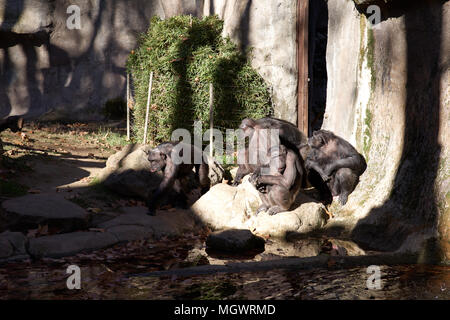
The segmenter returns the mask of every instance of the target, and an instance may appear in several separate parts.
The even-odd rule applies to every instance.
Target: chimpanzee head
[[[164,169],[166,165],[166,160],[167,156],[156,148],[152,150],[151,150],[147,153],[148,155],[148,159],[150,163],[150,171],[152,172],[156,172]]]
[[[244,133],[244,136],[247,137],[251,136],[254,131],[254,128],[256,124],[254,120],[250,118],[245,118],[241,123],[239,127],[239,129],[242,129]]]
[[[312,136],[308,139],[308,143],[310,147],[315,148],[320,148],[326,144],[334,138],[334,134],[332,132],[325,130],[320,130],[318,131],[314,131]]]

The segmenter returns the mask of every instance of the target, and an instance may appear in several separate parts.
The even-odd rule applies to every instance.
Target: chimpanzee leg
[[[199,181],[201,188],[201,193],[202,195],[209,191],[211,182],[209,176],[209,168],[208,164],[204,163],[203,163],[201,164],[200,164],[197,170]]]
[[[271,206],[270,203],[268,196],[268,193],[263,193],[259,192],[259,194],[260,198],[263,203],[257,210],[256,213],[257,215],[262,212],[265,211],[267,211],[270,207]]]
[[[284,187],[277,185],[272,186],[268,196],[270,204],[270,208],[267,211],[269,215],[274,215],[280,212],[288,211],[292,203],[292,197],[290,191]]]
[[[318,173],[315,170],[311,169],[308,173],[308,180],[313,187],[318,191],[320,196],[320,200],[326,204],[331,204],[332,200],[332,195],[328,186],[322,179]]]
[[[170,202],[174,207],[187,208],[187,202],[188,204],[187,198],[183,191],[181,181],[177,178],[174,183],[172,189],[173,187],[173,193],[171,189],[169,192],[171,192],[170,198]]]
[[[334,176],[334,188],[338,189],[339,200],[343,206],[345,205],[348,199],[348,197],[353,191],[356,187],[359,181],[359,176],[353,172],[353,170],[346,168],[340,168]]]

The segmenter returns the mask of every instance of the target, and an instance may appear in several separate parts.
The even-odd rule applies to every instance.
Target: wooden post
[[[299,130],[303,132],[308,137],[308,76],[309,78],[308,69],[308,47],[309,25],[309,0],[298,0],[297,32],[297,46],[298,74],[298,119],[297,123]]]
[[[214,113],[213,105],[214,101],[214,90],[213,83],[210,83],[209,86],[209,107],[210,111],[209,115],[210,119],[210,156],[213,157],[213,133]]]
[[[151,102],[152,84],[153,80],[153,72],[151,72],[149,81],[148,96],[146,109],[146,113],[144,129],[144,135],[143,144],[146,144],[147,142],[148,125],[149,113],[150,106]]]
[[[127,79],[126,98],[126,102],[127,108],[126,106],[127,122],[127,141],[131,140],[130,139],[130,78],[128,72],[127,74]]]

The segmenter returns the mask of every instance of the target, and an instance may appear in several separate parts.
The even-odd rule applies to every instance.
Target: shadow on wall
[[[7,25],[7,21],[11,20],[16,21],[20,16],[22,12],[24,5],[24,0],[20,1],[13,1],[9,0],[5,3],[3,16],[4,14],[3,21],[0,25],[0,49],[3,50],[3,60],[2,64],[0,68],[0,118],[3,118],[9,115],[12,109],[10,100],[7,94],[6,89],[13,80],[14,75],[10,70],[11,64],[11,60],[7,49],[10,45],[6,34],[3,30],[8,29],[12,29],[15,25],[9,26]]]
[[[65,23],[68,17],[64,3],[57,2],[52,10],[52,24],[34,33],[16,33],[11,30],[19,24],[19,19],[24,13],[24,1],[6,0],[2,9],[5,13],[4,21],[0,26],[0,69],[0,117],[19,112],[25,113],[26,117],[37,117],[54,109],[56,118],[62,114],[72,118],[90,116],[87,112],[77,112],[81,110],[96,112],[105,101],[120,95],[125,97],[125,85],[120,86],[120,93],[117,87],[118,82],[125,83],[125,57],[134,45],[133,40],[134,34],[144,30],[147,26],[150,16],[160,10],[155,0],[143,9],[139,9],[140,2],[132,6],[125,1],[101,1],[88,3],[82,6],[81,30],[70,30],[65,28]],[[61,42],[76,46],[70,52],[62,47]],[[86,29],[92,27],[86,39]],[[116,29],[123,25],[128,30]]]
[[[309,135],[312,135],[312,132],[321,129],[323,123],[326,105],[327,89],[327,77],[326,54],[328,35],[328,8],[326,0],[316,0],[310,1],[309,10],[309,35],[308,72],[310,81],[308,83],[309,98],[308,105]]]
[[[375,208],[365,218],[358,222],[352,233],[353,239],[370,249],[394,251],[403,246],[413,245],[425,239],[422,257],[423,261],[436,261],[442,258],[436,232],[439,215],[437,204],[437,192],[435,188],[435,181],[437,176],[441,147],[438,141],[439,137],[440,112],[441,50],[442,17],[443,5],[446,1],[438,0],[434,1],[396,1],[394,5],[382,6],[383,19],[404,16],[407,47],[407,74],[404,143],[401,160],[390,197],[381,207]]]

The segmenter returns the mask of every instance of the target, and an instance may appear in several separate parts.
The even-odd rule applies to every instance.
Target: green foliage
[[[365,124],[364,137],[364,146],[363,151],[366,159],[368,159],[369,153],[371,146],[372,140],[371,136],[371,132],[372,120],[373,116],[370,110],[371,109],[367,109],[366,114],[365,121],[364,119]]]
[[[158,17],[152,18],[150,27],[147,33],[141,35],[137,49],[131,53],[127,62],[128,71],[132,73],[134,83],[136,104],[133,111],[134,121],[134,134],[141,140],[143,135],[150,72],[154,71],[151,111],[149,118],[149,141],[158,142],[169,139],[173,130],[183,128],[193,131],[193,121],[202,120],[205,131],[209,125],[209,82],[214,84],[214,128],[236,128],[244,117],[262,117],[271,114],[270,92],[264,81],[250,65],[245,54],[241,53],[230,39],[222,37],[223,22],[216,16],[210,16],[202,19],[186,16],[177,16],[163,21]]]
[[[106,102],[102,110],[102,112],[108,119],[117,120],[124,119],[126,116],[126,101],[125,101],[120,97],[116,97],[118,98],[111,99]]]

